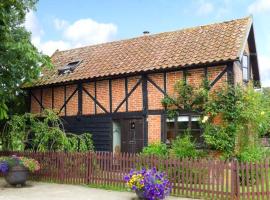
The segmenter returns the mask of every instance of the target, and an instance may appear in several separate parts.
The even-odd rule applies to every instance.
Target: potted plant
[[[30,158],[22,157],[18,157],[14,155],[13,156],[7,157],[0,157],[0,170],[4,175],[5,179],[9,184],[14,186],[19,185],[25,185],[26,180],[27,180],[29,172],[34,172],[39,170],[40,168],[39,162],[35,160]]]
[[[147,170],[143,168],[141,171],[131,170],[129,174],[123,178],[126,181],[127,187],[136,192],[137,195],[139,199],[152,200],[160,200],[165,199],[166,196],[169,196],[171,189],[171,185],[165,174],[161,172],[159,172],[154,168]]]

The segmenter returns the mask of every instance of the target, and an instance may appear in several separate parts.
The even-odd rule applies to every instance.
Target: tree
[[[24,91],[20,87],[23,83],[31,82],[38,77],[42,66],[50,66],[48,57],[39,52],[31,42],[31,33],[28,32],[23,25],[25,19],[26,13],[35,8],[37,0],[6,0],[4,1],[0,1],[0,98],[0,120],[7,119],[9,115],[17,113],[23,108],[25,108],[24,103]]]

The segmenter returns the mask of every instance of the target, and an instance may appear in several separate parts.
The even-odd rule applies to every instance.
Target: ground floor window
[[[184,134],[187,129],[190,129],[192,138],[196,143],[197,146],[201,146],[203,143],[202,132],[199,121],[200,117],[199,115],[193,114],[184,114],[172,119],[167,119],[166,122],[166,130],[167,135],[166,142],[169,146],[175,138]]]

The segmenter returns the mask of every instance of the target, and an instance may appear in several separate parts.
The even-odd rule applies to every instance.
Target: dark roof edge
[[[143,71],[129,73],[112,75],[110,76],[106,76],[90,78],[81,79],[70,81],[60,82],[52,84],[40,85],[36,86],[22,87],[23,90],[35,89],[42,88],[52,87],[66,85],[77,84],[75,83],[86,82],[97,81],[104,80],[121,78],[126,77],[139,75],[146,74],[158,73],[169,72],[186,70],[190,70],[199,68],[210,67],[216,67],[222,65],[226,65],[235,61],[240,60],[237,58],[233,59],[232,59],[214,62],[208,63],[204,63],[188,65],[182,67],[180,66],[176,66],[168,68],[158,69]]]

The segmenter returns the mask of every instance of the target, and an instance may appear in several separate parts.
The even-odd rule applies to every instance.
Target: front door
[[[121,150],[122,152],[135,153],[141,152],[141,151],[143,147],[143,120],[141,119],[124,119],[122,120],[121,121],[121,129],[122,127],[121,134]]]

